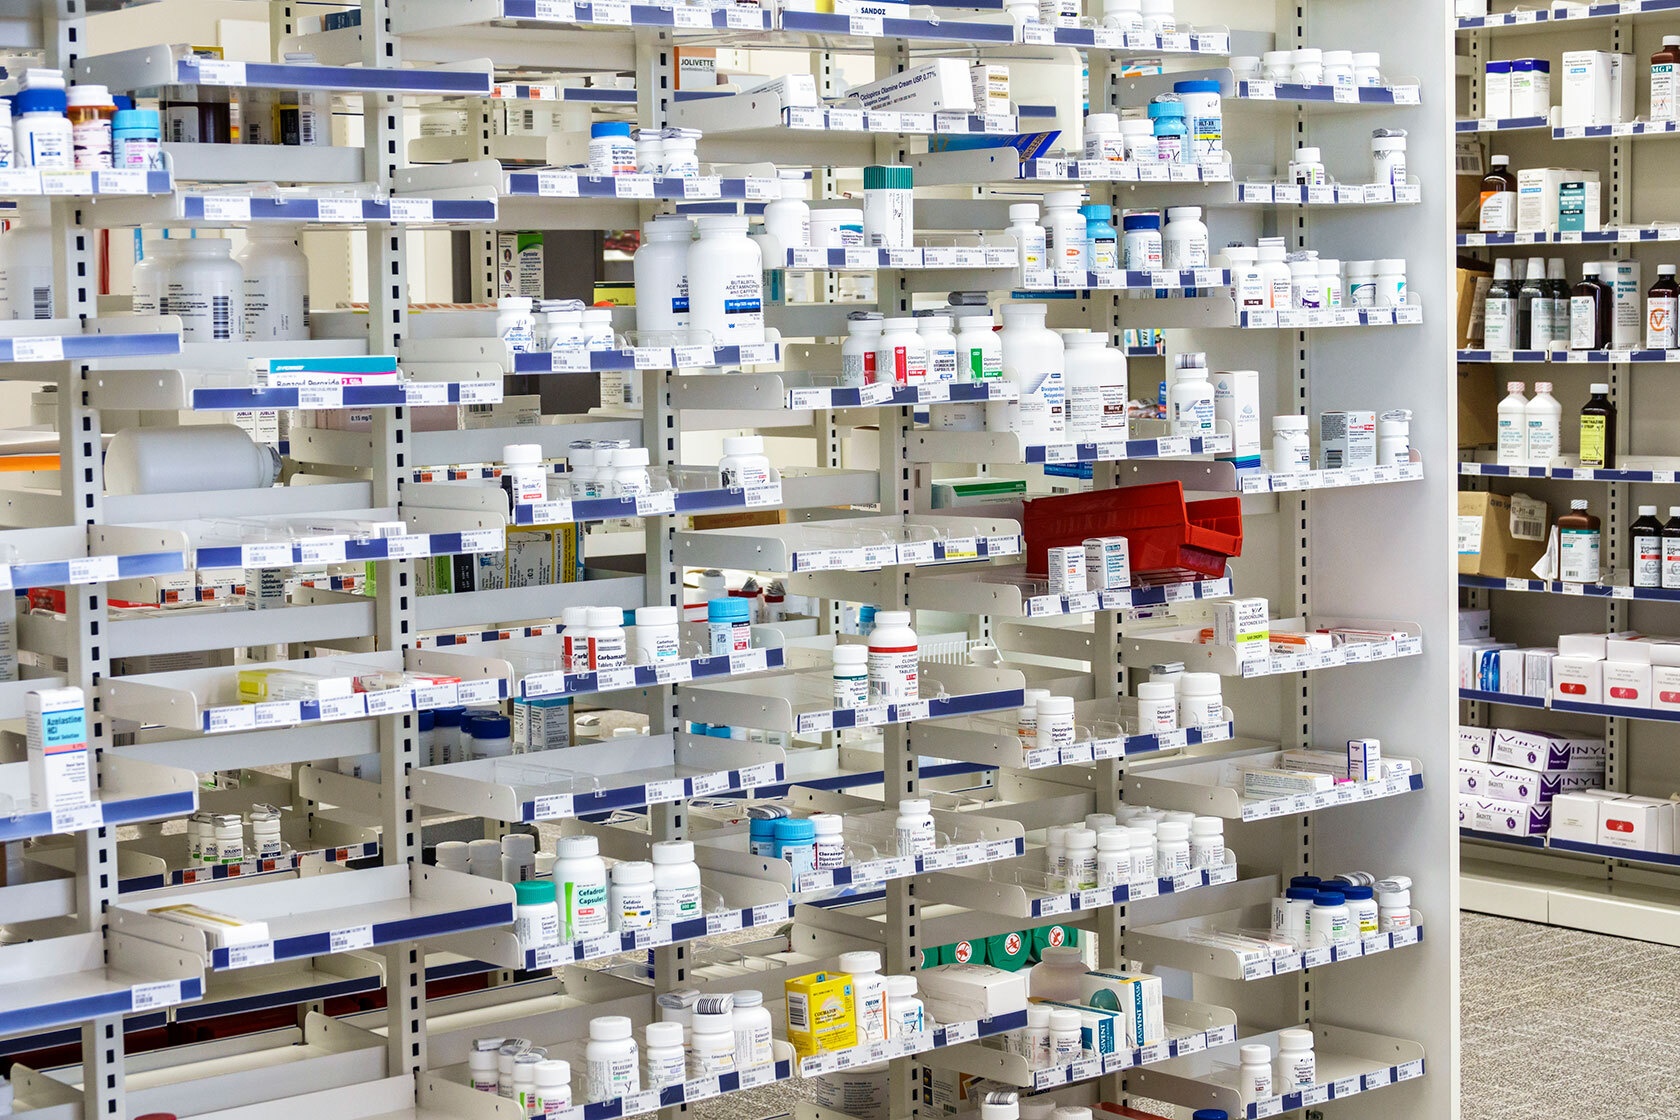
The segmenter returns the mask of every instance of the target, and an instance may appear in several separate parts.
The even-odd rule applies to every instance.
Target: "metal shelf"
[[[784,755],[778,747],[677,732],[673,734],[615,739],[596,744],[581,744],[567,749],[427,767],[414,770],[414,799],[421,805],[499,820],[527,822],[575,817],[674,802],[773,784],[782,780]]]
[[[342,188],[297,189],[275,194],[209,193],[177,189],[173,193],[150,196],[97,196],[88,201],[89,223],[110,227],[157,227],[236,228],[251,222],[280,222],[332,226],[384,223],[422,227],[453,224],[482,224],[497,220],[497,202],[492,198],[437,198],[418,196],[357,197],[344,192]]]
[[[1002,463],[1047,464],[1081,462],[1115,462],[1136,459],[1175,458],[1231,451],[1231,438],[1227,433],[1210,437],[1166,435],[1106,439],[1092,442],[1027,443],[1019,434],[1011,432],[940,430],[915,430],[910,435],[909,453],[911,461],[934,463]],[[1136,434],[1164,426],[1152,421],[1135,421],[1131,426]]]
[[[1228,597],[1234,594],[1230,576],[1113,590],[1050,594],[1047,580],[1027,576],[1024,567],[993,566],[980,572],[912,573],[908,585],[909,605],[914,608],[989,615],[994,618],[1037,618],[1165,605],[1180,602]]]
[[[116,169],[75,170],[45,170],[29,168],[9,168],[0,171],[0,198],[51,197],[85,197],[99,195],[136,195],[167,194],[173,190],[172,175],[166,170]]]
[[[947,665],[924,661],[919,665],[920,699],[873,703],[859,708],[832,708],[832,669],[792,670],[758,676],[749,680],[680,685],[676,697],[685,717],[697,722],[722,726],[743,726],[794,734],[808,734],[922,721],[1008,708],[1019,708],[1023,701],[1023,680],[1018,671]]]
[[[918,892],[925,902],[947,903],[1004,917],[1021,920],[1053,918],[1057,915],[1092,911],[1207,887],[1227,885],[1236,881],[1237,867],[1234,858],[1218,868],[1197,869],[1140,883],[1067,890],[1050,883],[1044,850],[1034,849],[1018,860],[962,871],[943,872],[929,876]]]
[[[1018,264],[1017,249],[1012,245],[982,245],[920,246],[905,248],[846,247],[842,248],[787,248],[783,267],[790,270],[833,270],[844,271],[977,269],[1001,271],[1015,269]]]
[[[1247,678],[1327,669],[1422,655],[1422,638],[1415,623],[1372,620],[1308,618],[1304,620],[1272,620],[1276,622],[1301,622],[1301,626],[1319,629],[1343,625],[1361,629],[1382,628],[1404,635],[1393,641],[1377,643],[1347,643],[1327,650],[1297,654],[1271,653],[1265,660],[1238,662],[1236,650],[1200,641],[1201,627],[1142,632],[1144,636],[1126,638],[1123,643],[1123,660],[1127,666],[1143,667],[1167,661],[1179,661],[1198,669]]]
[[[799,1063],[800,1077],[808,1077],[876,1064],[896,1058],[936,1053],[948,1047],[961,1046],[985,1038],[1024,1028],[1027,1014],[1022,1010],[988,1018],[947,1024],[897,1042],[890,1040],[865,1044],[843,1050],[826,1052],[801,1059]]]
[[[221,971],[421,939],[512,923],[514,888],[501,881],[415,864],[319,874],[293,879],[275,879],[246,886],[161,892],[141,901],[119,903],[110,909],[112,929],[188,954],[205,968]],[[266,922],[269,936],[263,940],[231,947],[210,943],[203,930],[151,913],[158,908],[192,902],[242,920]]]
[[[106,936],[94,932],[0,946],[0,1034],[38,1031],[92,1019],[156,1011],[200,998],[203,993],[203,966],[192,954],[114,931]]]
[[[1670,458],[1630,457],[1625,461],[1653,464],[1612,468],[1593,468],[1574,466],[1533,466],[1470,462],[1459,462],[1459,474],[1467,476],[1549,478],[1579,481],[1672,483],[1680,479],[1680,462]]]
[[[1215,759],[1170,759],[1128,776],[1128,785],[1140,802],[1165,809],[1177,809],[1246,822],[1307,813],[1401,795],[1424,788],[1420,760],[1391,755],[1391,759],[1409,761],[1414,771],[1408,776],[1336,784],[1334,788],[1318,793],[1251,799],[1242,794],[1239,766],[1264,767],[1279,764],[1283,752],[1270,747],[1229,752]]]
[[[1278,1032],[1243,1037],[1201,1053],[1139,1070],[1133,1077],[1138,1092],[1148,1098],[1167,1101],[1189,1108],[1222,1108],[1232,1117],[1254,1120],[1349,1097],[1418,1078],[1424,1075],[1424,1049],[1416,1042],[1321,1024],[1312,1024],[1318,1081],[1312,1087],[1283,1093],[1254,1103],[1243,1104],[1236,1085],[1241,1045],[1260,1043],[1277,1052]]]
[[[1187,491],[1256,494],[1329,490],[1422,480],[1424,474],[1423,463],[1415,460],[1407,463],[1357,468],[1340,468],[1278,472],[1241,467],[1230,461],[1185,463],[1159,462],[1129,464],[1122,470],[1128,483],[1180,481]]]
[[[1489,577],[1459,574],[1459,586],[1478,589],[1529,592],[1643,601],[1680,602],[1680,589],[1634,587],[1622,582],[1587,584],[1532,579]],[[1628,573],[1613,573],[1624,577]]]
[[[691,567],[729,567],[768,572],[812,572],[967,562],[1022,555],[1023,547],[1018,523],[1000,518],[978,518],[920,514],[900,516],[846,517],[782,525],[676,532],[675,549],[682,563]]]
[[[1350,308],[1315,310],[1289,310],[1241,311],[1236,325],[1245,329],[1318,329],[1417,325],[1423,322],[1422,308],[1416,305],[1394,308]]]
[[[932,1054],[926,1064],[957,1071],[1039,1092],[1200,1052],[1236,1040],[1237,1015],[1225,1008],[1167,997],[1162,1000],[1167,1037],[1151,1044],[1122,1051],[1089,1055],[1073,1062],[1047,1067],[1033,1067],[1025,1057],[1012,1051],[971,1044],[958,1046]]]
[[[878,383],[861,386],[836,385],[839,375],[786,371],[776,373],[689,374],[671,380],[672,407],[683,410],[754,411],[798,411],[837,408],[881,408],[916,407],[934,404],[1019,400],[1019,391],[1013,383],[998,379],[978,381],[929,382],[913,385]]]
[[[1519,232],[1460,232],[1457,236],[1458,246],[1488,246],[1546,244],[1586,244],[1667,241],[1680,240],[1680,224],[1663,223],[1632,226],[1615,226],[1594,230]]]
[[[33,809],[29,762],[0,763],[0,842],[15,841],[190,815],[197,807],[197,776],[193,772],[148,763],[114,753],[103,756],[96,785],[97,799],[80,806]],[[42,682],[27,682],[39,688]]]
[[[1005,769],[1034,770],[1058,766],[1086,765],[1111,759],[1155,757],[1192,747],[1232,740],[1235,731],[1229,717],[1222,723],[1155,733],[1126,734],[1124,728],[1138,726],[1134,700],[1080,700],[1075,703],[1075,727],[1085,731],[1075,743],[1061,749],[1029,747],[1021,741],[1013,713],[1003,716],[978,716],[929,725],[917,730],[918,748],[926,756],[962,760]]]
[[[492,83],[490,59],[458,68],[375,68],[295,63],[261,63],[199,57],[184,45],[159,45],[78,57],[70,70],[75,83],[100,83],[112,90],[126,93],[179,84],[219,87],[312,90],[401,95],[488,97]]]

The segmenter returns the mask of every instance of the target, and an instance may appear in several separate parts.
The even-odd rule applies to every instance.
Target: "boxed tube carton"
[[[1161,980],[1158,976],[1115,970],[1091,970],[1081,977],[1081,1000],[1084,1005],[1097,1009],[1117,1012],[1116,1026],[1121,1032],[1117,1040],[1126,1049],[1149,1045],[1165,1037]]]
[[[1005,970],[987,965],[965,964],[945,964],[917,972],[918,986],[927,1011],[937,1023],[947,1023],[981,1019],[1024,1009],[1027,1004],[1026,972]]]
[[[861,102],[867,110],[975,112],[974,88],[967,61],[957,58],[934,58],[910,65],[904,70],[874,82],[852,87],[846,95]]]
[[[1575,168],[1540,167],[1519,169],[1518,174],[1518,203],[1517,232],[1557,232],[1566,228],[1593,231],[1600,229],[1601,217],[1599,174],[1595,171]],[[1568,187],[1571,214],[1578,215],[1566,226],[1562,220],[1563,209],[1561,202]]]
[[[817,972],[785,981],[787,1037],[799,1056],[806,1057],[824,1052],[847,1049],[856,1044],[857,1036],[853,983],[850,974]]]

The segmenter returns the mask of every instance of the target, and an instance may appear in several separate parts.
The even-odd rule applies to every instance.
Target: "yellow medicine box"
[[[808,1057],[819,1053],[848,1049],[856,1044],[857,1036],[852,979],[849,974],[819,972],[785,981],[787,1037],[800,1057]]]

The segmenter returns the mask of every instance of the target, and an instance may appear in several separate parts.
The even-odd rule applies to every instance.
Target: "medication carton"
[[[1101,1010],[1115,1010],[1121,1016],[1116,1025],[1124,1031],[1119,1040],[1121,1047],[1132,1048],[1151,1044],[1165,1037],[1161,980],[1158,976],[1115,970],[1091,970],[1081,978],[1081,1000],[1083,1004]]]
[[[1532,805],[1486,799],[1460,793],[1458,800],[1460,826],[1474,830],[1513,836],[1544,835],[1550,827],[1551,809],[1550,804]]]
[[[1602,773],[1606,766],[1607,750],[1605,740],[1567,736],[1549,732],[1502,729],[1460,729],[1464,731],[1487,731],[1490,738],[1486,761],[1497,765],[1518,767],[1543,772],[1572,771]]]
[[[1619,799],[1624,795],[1600,789],[1581,789],[1559,793],[1551,802],[1552,821],[1549,836],[1550,840],[1594,844],[1598,843],[1602,802]]]
[[[1269,642],[1271,630],[1268,601],[1263,598],[1234,598],[1215,602],[1212,607],[1214,644],[1231,647],[1236,650],[1238,663],[1265,662],[1269,657]]]
[[[1461,760],[1457,764],[1459,779],[1459,792],[1480,798],[1532,805],[1550,802],[1559,792],[1594,786],[1601,780],[1599,775],[1582,772],[1544,773],[1512,767],[1505,767]]]
[[[1629,796],[1611,800],[1601,800],[1597,843],[1605,846],[1669,854],[1674,852],[1674,825],[1673,802],[1647,797]]]
[[[846,95],[861,102],[866,109],[878,111],[932,111],[975,112],[975,101],[968,63],[958,58],[933,58],[910,65],[904,70],[874,82],[852,87]]]
[[[820,1053],[847,1049],[855,1045],[858,1039],[856,1025],[853,982],[850,974],[818,972],[785,981],[787,1037],[799,1056],[806,1057]]]
[[[87,724],[84,694],[78,686],[33,691],[26,694],[25,717],[32,808],[41,812],[86,805],[92,798],[91,759],[87,741]]]
[[[945,964],[918,972],[918,986],[927,1011],[937,1023],[948,1023],[987,1018],[1025,1009],[1027,1002],[1027,972],[1006,970],[988,965],[962,964]]]

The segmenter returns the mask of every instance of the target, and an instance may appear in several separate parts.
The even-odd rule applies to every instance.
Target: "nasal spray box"
[[[91,779],[84,694],[77,686],[34,691],[26,694],[26,731],[32,807],[39,812],[80,806],[91,801]]]

